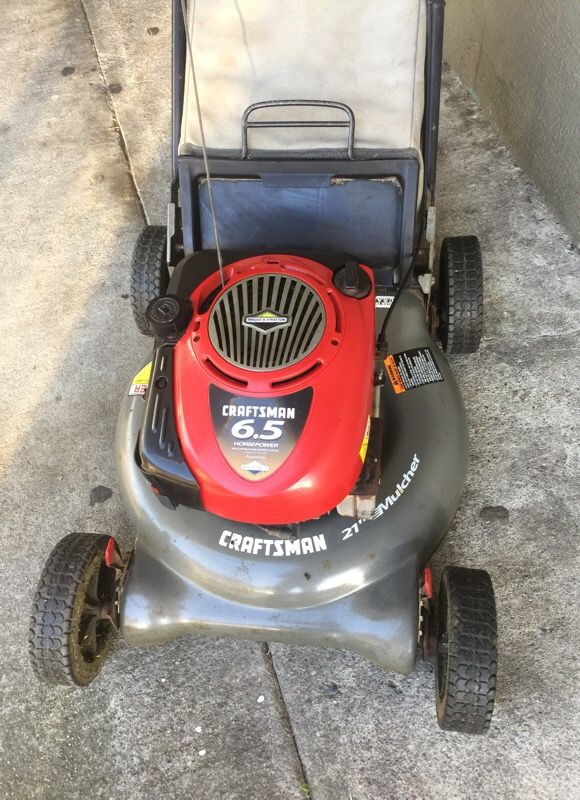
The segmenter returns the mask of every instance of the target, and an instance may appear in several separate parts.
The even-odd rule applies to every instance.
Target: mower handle
[[[245,109],[242,118],[242,140],[241,159],[248,158],[249,149],[248,144],[248,129],[255,128],[348,128],[347,153],[347,159],[353,160],[354,154],[355,116],[351,108],[343,103],[332,101],[300,100],[280,100],[276,101],[264,101],[252,104]],[[342,120],[299,120],[295,121],[289,120],[255,121],[250,120],[251,114],[257,110],[265,108],[278,108],[281,107],[303,107],[332,108],[343,112],[348,119]]]

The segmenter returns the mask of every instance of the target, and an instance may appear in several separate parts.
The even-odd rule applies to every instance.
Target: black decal
[[[269,398],[250,398],[230,393],[212,385],[210,389],[210,405],[213,427],[222,453],[235,472],[249,481],[260,481],[272,475],[286,460],[294,448],[302,432],[310,409],[313,391],[308,388],[292,394]]]
[[[443,377],[438,367],[430,347],[412,349],[388,356],[384,363],[393,389],[397,394],[401,394],[411,389],[434,383],[444,381]]]

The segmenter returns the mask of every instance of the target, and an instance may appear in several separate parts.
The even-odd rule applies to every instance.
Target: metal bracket
[[[430,206],[427,211],[425,237],[429,245],[429,271],[433,272],[435,252],[436,228],[436,206]]]
[[[427,306],[429,306],[431,299],[431,293],[436,281],[434,272],[435,258],[436,224],[436,206],[430,206],[427,211],[425,233],[425,239],[428,243],[429,249],[428,267],[429,271],[423,274],[418,277],[418,282],[422,291],[427,297]]]
[[[242,118],[242,143],[241,158],[246,159],[249,153],[248,140],[248,129],[287,128],[348,128],[347,153],[347,159],[354,160],[355,115],[351,108],[343,103],[331,101],[301,100],[280,100],[278,101],[265,101],[252,104],[245,109]],[[249,118],[256,110],[267,108],[285,108],[288,107],[305,107],[330,108],[341,111],[346,115],[347,119],[343,120],[269,120],[253,121]]]
[[[425,295],[429,296],[432,288],[434,284],[434,278],[431,272],[427,272],[418,276],[417,280],[421,289]]]
[[[376,508],[381,475],[381,455],[383,436],[383,426],[381,418],[372,416],[371,420],[368,446],[361,472],[356,485],[350,494],[337,505],[337,513],[342,516],[371,520]]]
[[[167,211],[167,231],[166,256],[167,264],[171,266],[172,256],[172,240],[176,230],[176,205],[172,202],[168,204]]]

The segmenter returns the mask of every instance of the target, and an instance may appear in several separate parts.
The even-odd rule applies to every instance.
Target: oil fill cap
[[[183,333],[191,320],[193,312],[191,302],[173,295],[168,295],[155,299],[148,305],[145,316],[152,333],[157,337],[166,341],[176,341]]]
[[[358,299],[363,299],[368,296],[372,288],[371,280],[367,274],[356,261],[349,261],[335,274],[334,283],[338,290],[344,295]]]

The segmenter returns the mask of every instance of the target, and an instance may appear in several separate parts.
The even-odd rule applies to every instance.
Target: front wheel
[[[116,634],[115,609],[117,582],[117,569],[113,564],[120,564],[119,548],[111,537],[80,533],[71,533],[62,539],[52,551],[44,567],[33,602],[29,633],[29,654],[34,671],[39,678],[50,685],[70,685],[85,686],[95,678],[104,663]]]
[[[447,566],[442,575],[438,599],[438,615],[436,681],[436,706],[438,723],[442,729],[466,733],[481,734],[488,730],[493,712],[496,689],[497,661],[497,628],[495,598],[490,576],[486,571]]]

